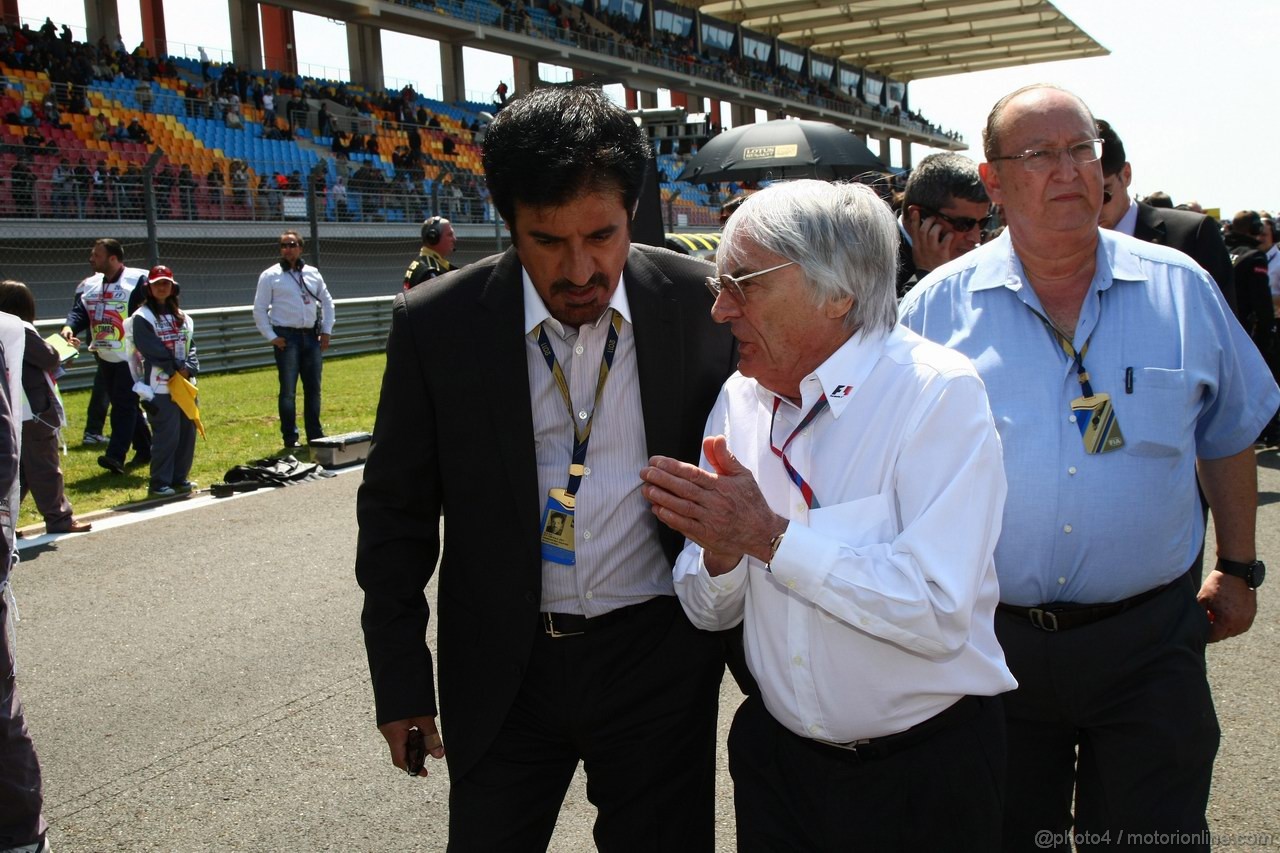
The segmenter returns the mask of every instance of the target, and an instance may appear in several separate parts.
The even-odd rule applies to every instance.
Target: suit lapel
[[[483,394],[488,403],[491,423],[499,424],[496,451],[516,505],[516,517],[521,525],[527,521],[535,537],[540,510],[530,395],[527,378],[527,359],[525,350],[522,270],[514,249],[508,249],[484,284],[478,300],[482,313],[483,330],[476,343],[487,350],[479,359]],[[494,475],[492,468],[477,466],[477,476]]]
[[[680,306],[671,291],[674,285],[642,252],[632,247],[624,272],[628,300],[632,311],[637,359],[637,367],[648,454],[674,455],[679,443],[679,418],[672,414],[682,410],[684,397],[685,357],[683,336],[679,334]]]
[[[1162,245],[1167,245],[1168,240],[1166,223],[1159,216],[1155,208],[1138,202],[1134,202],[1138,207],[1134,234],[1135,238],[1147,242],[1152,242]]]

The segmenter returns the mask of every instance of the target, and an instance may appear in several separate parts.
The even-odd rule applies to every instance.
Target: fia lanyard
[[[302,273],[295,270],[289,270],[289,274],[293,279],[298,287],[302,295],[303,305],[309,304],[308,296],[318,302],[318,296],[310,291],[310,289],[306,287],[304,277]]]
[[[825,393],[803,417],[780,448],[773,444],[774,421],[782,399],[775,396],[770,427],[770,450],[781,459],[783,466],[793,483],[798,487],[810,510],[819,509],[820,505],[810,485],[791,464],[786,454],[787,449],[794,439],[829,405]]]
[[[1087,397],[1093,397],[1094,393],[1091,387],[1089,374],[1084,368],[1083,359],[1087,353],[1092,336],[1092,332],[1079,352],[1076,351],[1071,341],[1044,315],[1027,304],[1027,308],[1043,322],[1046,328],[1059,344],[1068,358],[1073,362],[1076,369],[1078,382],[1081,386],[1083,395]]]
[[[575,495],[585,471],[585,459],[595,413],[599,406],[616,351],[623,320],[621,315],[615,310],[611,309],[612,316],[601,362],[591,415],[579,427],[567,381],[552,349],[542,323],[536,329],[540,349],[564,401],[575,431],[569,477],[566,493],[570,496]]]

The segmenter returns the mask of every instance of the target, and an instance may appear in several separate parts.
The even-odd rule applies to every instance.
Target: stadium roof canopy
[[[780,37],[788,42],[904,82],[919,79],[1035,63],[1108,55],[1108,51],[1046,0],[815,0],[684,0],[682,4],[764,35]]]

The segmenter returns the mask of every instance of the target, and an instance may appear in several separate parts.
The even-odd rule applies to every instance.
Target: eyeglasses
[[[299,247],[300,243],[296,241],[283,241],[279,244],[281,248],[292,248]]]
[[[995,220],[995,216],[989,213],[981,219],[977,219],[970,217],[952,217],[939,211],[922,209],[923,218],[934,216],[950,224],[957,232],[966,233],[979,226],[984,230],[989,229]]]
[[[1079,142],[1063,148],[1028,149],[1019,154],[989,158],[990,162],[1005,160],[1019,161],[1025,170],[1034,172],[1049,170],[1059,163],[1064,152],[1077,166],[1098,161],[1101,155],[1100,148],[1102,140],[1097,137]]]
[[[790,261],[774,267],[740,276],[734,276],[723,274],[714,277],[710,276],[705,278],[705,284],[717,299],[722,291],[726,291],[737,301],[741,304],[745,304],[746,296],[742,288],[741,283],[750,279],[773,272],[794,265],[796,261]]]

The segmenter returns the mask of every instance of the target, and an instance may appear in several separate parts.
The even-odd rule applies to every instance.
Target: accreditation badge
[[[1071,402],[1071,407],[1076,419],[1076,423],[1080,430],[1085,450],[1090,454],[1098,454],[1116,450],[1124,446],[1124,440],[1114,410],[1110,395],[1106,393],[1099,393],[1077,398]]]
[[[563,565],[571,565],[575,564],[574,539],[574,516],[575,498],[562,488],[549,489],[547,504],[542,517],[541,554],[544,560]]]

